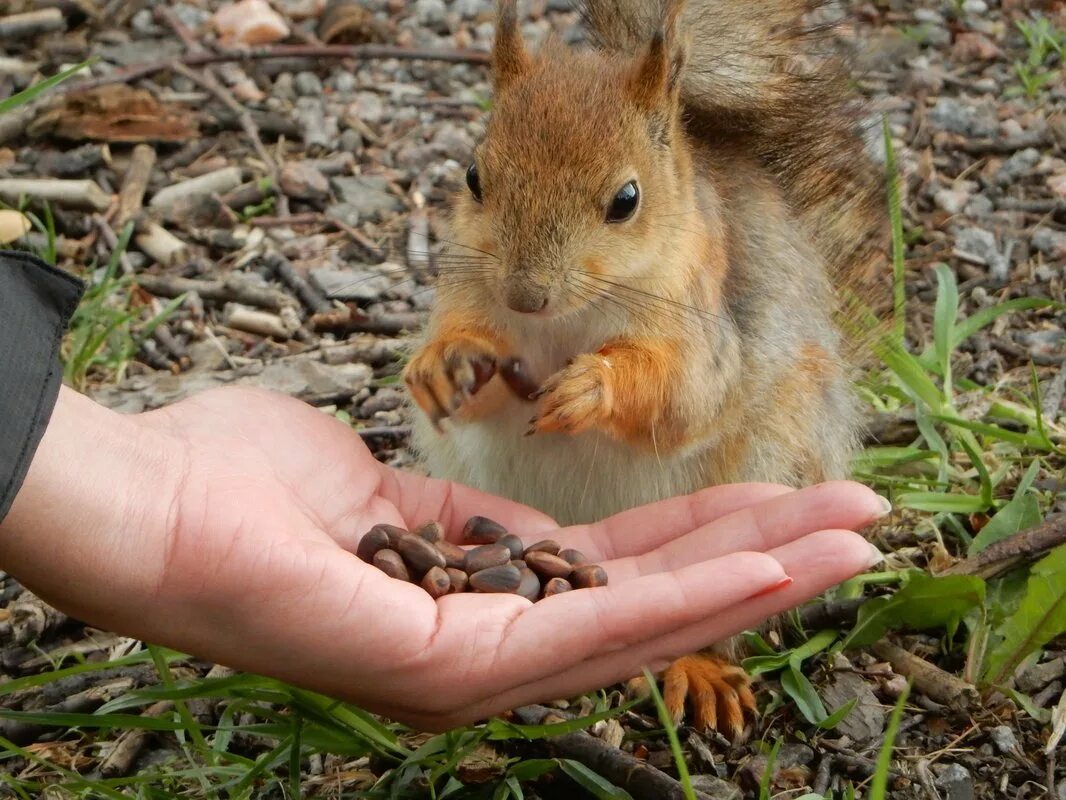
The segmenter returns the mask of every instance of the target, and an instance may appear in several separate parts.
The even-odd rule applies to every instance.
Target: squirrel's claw
[[[756,701],[750,687],[750,679],[743,669],[717,656],[706,652],[683,657],[672,663],[662,676],[664,702],[669,713],[677,724],[683,719],[687,699],[692,710],[692,726],[701,731],[717,730],[735,742],[740,741],[744,733],[746,716],[757,713]],[[627,683],[627,696],[642,697],[649,693],[647,685],[641,676]]]

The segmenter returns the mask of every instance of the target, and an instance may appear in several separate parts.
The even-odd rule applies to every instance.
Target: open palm
[[[745,629],[857,573],[871,563],[871,547],[853,531],[883,513],[883,503],[869,490],[851,483],[827,484],[800,491],[769,485],[725,486],[627,512],[600,523],[563,529],[536,511],[453,484],[401,472],[378,463],[350,428],[303,403],[262,391],[223,388],[131,419],[166,468],[148,477],[159,508],[122,516],[130,526],[75,545],[89,554],[79,560],[106,564],[110,579],[85,589],[76,568],[59,578],[50,573],[27,582],[47,598],[90,621],[226,664],[305,686],[425,729],[443,729],[529,702],[567,696],[608,685]],[[454,540],[466,519],[477,513],[498,520],[529,543],[547,537],[581,550],[606,568],[611,585],[558,595],[535,604],[515,595],[458,594],[434,601],[420,587],[393,580],[352,555],[360,536],[377,522],[411,527],[436,518]]]

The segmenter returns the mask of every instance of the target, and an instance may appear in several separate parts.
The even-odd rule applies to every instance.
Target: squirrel
[[[719,484],[760,481],[799,486],[847,476],[849,460],[861,440],[862,414],[853,384],[854,350],[844,319],[855,302],[874,301],[884,275],[887,233],[883,178],[863,146],[842,63],[815,50],[819,31],[803,27],[805,0],[586,0],[580,8],[595,46],[579,50],[550,39],[532,54],[521,39],[515,0],[497,0],[497,32],[492,54],[493,108],[451,212],[451,246],[440,267],[434,310],[403,374],[417,411],[411,442],[430,473],[537,507],[564,525],[595,521],[628,508]],[[668,710],[680,720],[688,696],[697,728],[715,727],[737,738],[755,704],[745,672],[731,663],[730,646],[681,658],[663,673]]]

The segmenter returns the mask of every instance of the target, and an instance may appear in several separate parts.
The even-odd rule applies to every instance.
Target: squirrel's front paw
[[[459,411],[496,373],[499,356],[496,344],[487,339],[463,335],[458,337],[441,338],[431,341],[416,353],[405,369],[404,379],[413,398],[437,428],[440,420]]]
[[[611,365],[607,358],[598,354],[586,354],[578,357],[570,365],[551,376],[534,396],[538,401],[538,413],[531,421],[527,434],[558,432],[574,434],[597,427],[606,427],[609,420],[612,406]]]

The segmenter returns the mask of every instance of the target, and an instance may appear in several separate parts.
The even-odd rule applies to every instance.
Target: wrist
[[[142,614],[138,603],[152,597],[164,564],[169,509],[178,484],[180,449],[167,434],[139,423],[137,418],[117,414],[65,387],[61,391],[26,478],[0,528],[0,566],[38,594],[66,612],[96,624],[110,624],[113,613]]]

